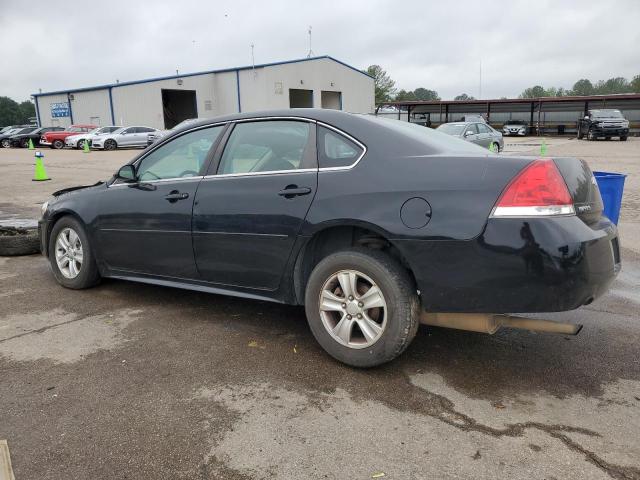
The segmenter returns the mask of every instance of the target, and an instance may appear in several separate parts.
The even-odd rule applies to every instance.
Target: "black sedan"
[[[43,134],[48,132],[55,131],[62,131],[65,129],[62,127],[42,127],[27,133],[19,133],[9,137],[9,146],[14,147],[20,147],[27,148],[30,140],[31,140],[33,145],[36,146],[40,145],[40,139]]]
[[[10,130],[6,133],[0,136],[0,144],[3,148],[7,148],[11,147],[11,142],[10,138],[15,135],[26,134],[30,133],[34,131],[39,127],[34,126],[32,127],[28,127]]]
[[[494,313],[567,311],[589,303],[604,292],[621,267],[616,227],[602,213],[602,200],[591,172],[583,160],[498,156],[465,141],[408,123],[330,110],[300,109],[228,116],[196,122],[174,132],[141,153],[106,182],[59,191],[42,207],[41,244],[59,284],[76,290],[96,285],[101,276],[305,306],[310,328],[321,345],[334,357],[353,366],[371,366],[387,362],[403,352],[416,334],[418,322],[494,332],[496,323],[479,328]],[[549,323],[523,322],[517,319],[511,325],[550,331]]]

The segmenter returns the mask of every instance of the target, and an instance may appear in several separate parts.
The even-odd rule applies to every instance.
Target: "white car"
[[[73,148],[82,149],[84,148],[84,143],[88,140],[90,146],[95,137],[111,133],[123,127],[119,126],[103,126],[95,129],[89,132],[70,136],[65,139],[65,146]]]
[[[99,136],[93,139],[91,147],[95,149],[114,150],[118,148],[137,147],[146,148],[149,134],[160,131],[154,128],[143,126],[131,126],[121,128],[111,133]]]
[[[518,120],[514,120],[510,121],[507,121],[502,128],[502,132],[504,136],[516,135],[519,136],[526,136],[528,127],[528,123],[526,121]]]

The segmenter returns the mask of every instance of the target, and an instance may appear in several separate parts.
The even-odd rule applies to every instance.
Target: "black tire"
[[[20,144],[21,147],[24,148],[28,148],[29,142],[29,140],[27,139],[23,139]]]
[[[629,137],[625,136],[620,136],[620,141],[627,141],[627,138]]]
[[[64,216],[55,223],[52,229],[49,239],[48,252],[50,264],[54,275],[59,284],[67,288],[74,289],[82,289],[89,288],[99,283],[100,277],[91,245],[90,244],[83,225],[76,219],[70,216]],[[68,278],[63,275],[56,261],[56,241],[59,233],[65,228],[69,228],[75,231],[78,235],[82,244],[83,256],[82,264],[78,274],[75,278]]]
[[[109,139],[104,142],[104,150],[111,151],[115,150],[117,149],[117,145],[116,141],[112,139]]]
[[[3,139],[1,142],[1,146],[4,148],[9,148],[11,147],[11,143],[9,139]]]
[[[64,141],[59,139],[55,139],[57,140],[54,140],[51,146],[55,149],[63,149],[64,147]]]
[[[82,139],[77,142],[76,147],[78,150],[82,150],[84,148],[84,144],[85,140],[82,140]]]
[[[495,142],[491,143],[493,144],[495,149],[495,153],[500,153],[500,145],[497,143]]]
[[[584,138],[584,134],[581,127],[579,125],[578,129],[577,138],[581,140],[582,139]]]
[[[305,302],[306,315],[313,335],[327,353],[339,361],[354,367],[373,367],[391,361],[403,352],[415,336],[418,328],[420,311],[416,287],[408,272],[396,260],[382,252],[363,248],[354,248],[329,255],[319,262],[313,270],[306,285]],[[338,272],[347,269],[357,270],[371,278],[382,292],[386,302],[386,326],[381,335],[373,344],[364,348],[352,348],[342,344],[332,337],[323,323],[319,310],[320,296],[325,282]]]
[[[587,134],[587,140],[592,141],[596,141],[597,139],[596,135],[595,134],[592,129],[589,129],[588,133]]]
[[[37,229],[28,229],[9,227],[0,227],[0,256],[14,256],[35,254],[40,252],[40,241]]]

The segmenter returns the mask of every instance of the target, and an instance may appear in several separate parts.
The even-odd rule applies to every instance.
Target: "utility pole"
[[[480,58],[479,71],[479,94],[478,99],[481,99],[482,97],[482,62]]]

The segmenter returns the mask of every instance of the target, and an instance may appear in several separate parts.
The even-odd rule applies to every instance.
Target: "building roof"
[[[607,100],[640,100],[640,94],[635,93],[629,94],[619,94],[580,96],[546,97],[509,99],[455,100],[403,101],[391,101],[378,103],[377,106],[403,106],[438,105],[442,104],[457,105],[466,105],[510,103],[538,103],[557,102],[561,103],[566,102]]]
[[[246,70],[250,70],[256,68],[261,68],[312,61],[324,59],[328,59],[333,61],[368,77],[373,78],[367,73],[328,55],[320,56],[276,62],[237,67],[180,74],[132,81],[112,83],[95,86],[45,92],[31,94],[36,97],[59,94],[64,94],[88,91],[100,90],[138,84],[189,77],[208,74],[213,74]]]

